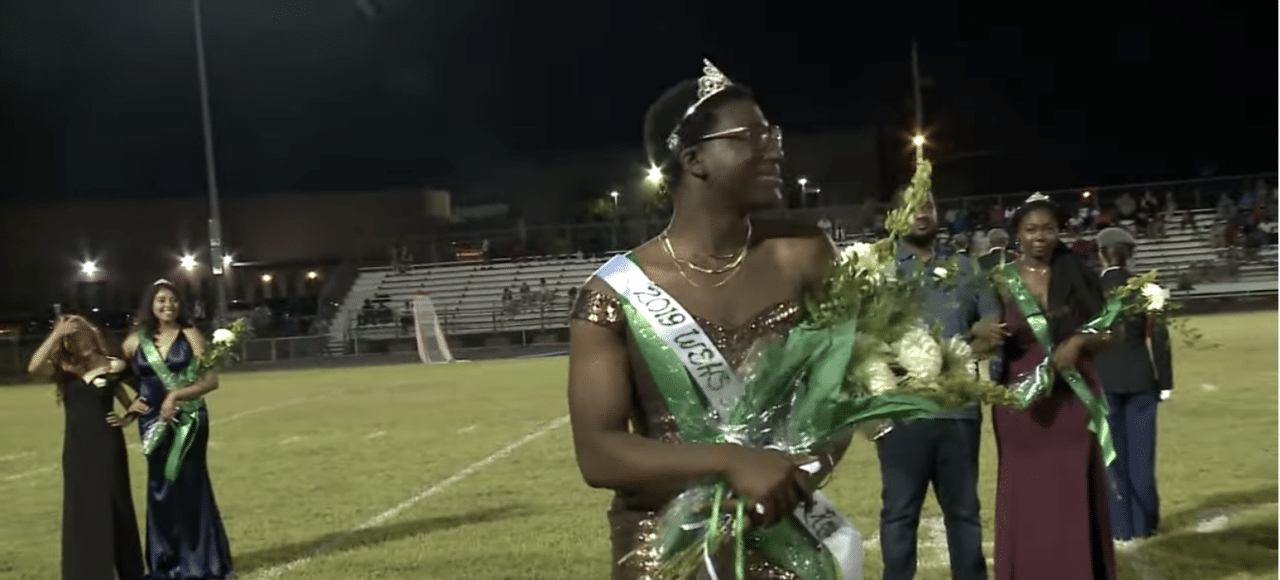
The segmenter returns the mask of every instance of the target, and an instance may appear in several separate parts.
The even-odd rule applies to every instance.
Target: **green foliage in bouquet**
[[[215,369],[226,363],[238,361],[241,353],[236,348],[243,340],[252,334],[246,320],[241,318],[234,321],[224,329],[218,329],[214,331],[211,343],[206,353],[200,357],[199,374]]]

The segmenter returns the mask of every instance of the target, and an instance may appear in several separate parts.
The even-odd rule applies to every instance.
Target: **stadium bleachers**
[[[406,305],[420,291],[430,296],[447,335],[484,334],[509,331],[533,331],[566,327],[570,288],[579,286],[605,259],[599,258],[562,257],[509,262],[419,265],[403,273],[393,273],[388,267],[362,269],[331,324],[329,346],[331,354],[341,354],[353,332],[365,339],[406,337],[413,335]],[[1180,275],[1194,265],[1226,262],[1210,243],[1207,226],[1191,231],[1171,226],[1164,238],[1140,240],[1135,271],[1159,270],[1159,282],[1167,288],[1178,289]],[[1219,297],[1252,294],[1275,294],[1277,290],[1276,248],[1272,244],[1254,260],[1235,265],[1229,282],[1202,282],[1187,290],[1174,290],[1175,298]],[[359,324],[365,301],[390,310],[393,315]],[[1206,226],[1213,221],[1213,210],[1199,210],[1197,222]],[[514,300],[504,305],[503,291],[510,287]],[[520,292],[523,285],[529,286],[528,295]]]
[[[335,318],[330,335],[330,351],[336,354],[342,351],[351,330],[358,329],[361,338],[391,338],[408,335],[399,317],[405,306],[420,290],[430,297],[446,332],[451,335],[562,328],[566,325],[569,306],[569,289],[579,287],[604,261],[600,259],[567,257],[539,259],[513,262],[443,264],[417,267],[403,273],[392,273],[389,268],[366,268],[361,270],[356,281]],[[397,315],[394,321],[362,325],[355,325],[366,300],[376,305],[386,305]],[[512,289],[514,308],[503,309],[503,290]],[[521,285],[529,286],[529,294],[522,296]]]

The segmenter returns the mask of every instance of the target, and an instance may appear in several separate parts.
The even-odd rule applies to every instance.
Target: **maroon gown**
[[[999,464],[997,490],[994,580],[1116,580],[1116,565],[1106,494],[1107,484],[1099,444],[1088,426],[1088,411],[1065,382],[1058,380],[1051,393],[1023,411],[998,406],[993,412]],[[1045,356],[1017,305],[1010,300],[1005,305],[1004,318],[1011,336],[1004,349],[1006,385],[1015,382],[1034,368]],[[1094,394],[1101,396],[1100,382],[1089,360],[1083,357],[1078,367]]]

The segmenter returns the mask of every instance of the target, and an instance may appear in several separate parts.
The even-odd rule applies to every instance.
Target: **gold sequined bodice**
[[[750,319],[746,324],[739,327],[726,327],[694,315],[695,319],[724,355],[730,364],[736,368],[740,366],[751,349],[760,339],[768,337],[784,337],[796,323],[801,310],[798,301],[788,300],[771,306]],[[620,305],[617,299],[590,289],[580,291],[569,317],[584,320],[622,332],[627,324]]]
[[[615,298],[590,289],[581,289],[570,312],[570,318],[582,320],[611,329],[625,336],[631,365],[632,385],[632,426],[636,433],[651,438],[672,442],[681,441],[677,426],[653,380],[631,333],[627,331],[627,323],[619,301]],[[669,492],[661,491],[652,493],[619,491],[609,512],[614,558],[613,580],[648,580],[657,564],[657,553],[648,547],[623,564],[616,564],[621,559],[654,538],[657,511],[671,498]],[[798,321],[801,310],[799,301],[787,300],[769,307],[738,328],[730,328],[693,316],[700,326],[733,367],[740,368],[756,344],[763,339],[784,338]],[[749,580],[796,580],[794,574],[765,560],[759,553],[748,553],[747,576]],[[729,575],[726,568],[721,575]]]

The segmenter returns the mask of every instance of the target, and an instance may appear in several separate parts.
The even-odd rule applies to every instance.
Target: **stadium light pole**
[[[202,124],[207,184],[210,211],[209,224],[210,260],[215,292],[215,306],[214,317],[215,325],[220,326],[224,324],[227,312],[225,278],[227,265],[223,258],[222,235],[219,194],[217,182],[215,157],[214,152],[205,57],[201,9],[201,0],[192,0],[193,21],[197,55],[197,68],[201,106]]]

